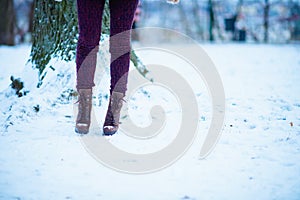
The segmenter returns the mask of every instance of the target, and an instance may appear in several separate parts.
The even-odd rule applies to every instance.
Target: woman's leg
[[[112,91],[119,92],[125,94],[127,87],[127,77],[129,68],[130,56],[130,47],[131,31],[134,16],[139,0],[110,0],[109,7],[110,5],[110,16],[111,20],[110,27],[110,43],[111,63],[110,67],[111,77],[111,86],[110,91],[112,94]]]
[[[94,85],[94,74],[95,72],[98,48],[100,38],[101,30],[102,15],[104,7],[105,0],[77,0],[78,15],[79,31],[79,38],[77,46],[76,58],[77,80],[77,88],[79,96],[78,101],[78,114],[77,114],[75,130],[77,133],[84,134],[88,133],[91,120],[92,96],[92,88]]]
[[[96,65],[96,61],[101,31],[102,17],[104,6],[105,0],[77,0],[78,19],[79,29],[79,37],[77,47],[76,58],[77,80],[77,89],[91,89],[94,85],[94,76]]]
[[[133,21],[135,11],[139,0],[110,0],[110,12],[111,16],[110,31],[110,46],[111,60],[110,69],[111,77],[110,100],[107,113],[105,119],[103,127],[103,135],[113,135],[118,130],[119,126],[120,113],[122,105],[123,98],[125,94],[127,87],[127,80],[129,67],[130,57],[130,49],[131,29]]]

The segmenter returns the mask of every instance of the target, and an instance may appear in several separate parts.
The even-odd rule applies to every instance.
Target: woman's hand
[[[174,4],[180,3],[178,2],[181,0],[167,0],[167,3]]]

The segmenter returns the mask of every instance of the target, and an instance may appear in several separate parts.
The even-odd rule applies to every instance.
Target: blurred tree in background
[[[214,4],[213,0],[208,0],[208,4],[209,20],[209,39],[210,41],[214,41],[214,35],[213,30],[215,26],[215,17],[214,8]]]
[[[15,28],[16,22],[14,5],[13,0],[1,0],[0,3],[0,44],[9,45],[14,45],[15,43]]]
[[[288,23],[289,21],[289,28],[291,31],[291,39],[294,40],[300,40],[300,4],[292,1],[290,3],[290,15],[287,19]]]

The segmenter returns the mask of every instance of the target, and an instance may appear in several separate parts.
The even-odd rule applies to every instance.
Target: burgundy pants
[[[102,17],[105,1],[106,0],[77,0],[79,31],[79,38],[77,46],[76,58],[77,80],[77,89],[88,89],[94,87],[94,77],[99,43],[101,32]],[[110,92],[115,91],[125,93],[127,88],[127,77],[129,68],[130,56],[130,31],[132,26],[134,15],[138,2],[138,0],[110,0],[109,2],[111,22],[110,23],[110,44],[111,62],[110,66],[111,82]]]

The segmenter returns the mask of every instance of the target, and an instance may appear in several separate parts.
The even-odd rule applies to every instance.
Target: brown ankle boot
[[[78,100],[79,104],[78,107],[78,112],[76,121],[76,125],[75,132],[81,134],[87,134],[89,130],[91,119],[92,98],[92,89],[79,89],[78,91],[79,95],[79,99]]]
[[[106,115],[105,120],[103,127],[103,134],[107,136],[112,135],[116,133],[119,127],[120,113],[123,103],[124,99],[123,99],[125,95],[122,93],[117,92],[113,92],[111,95],[109,103],[108,110]]]

